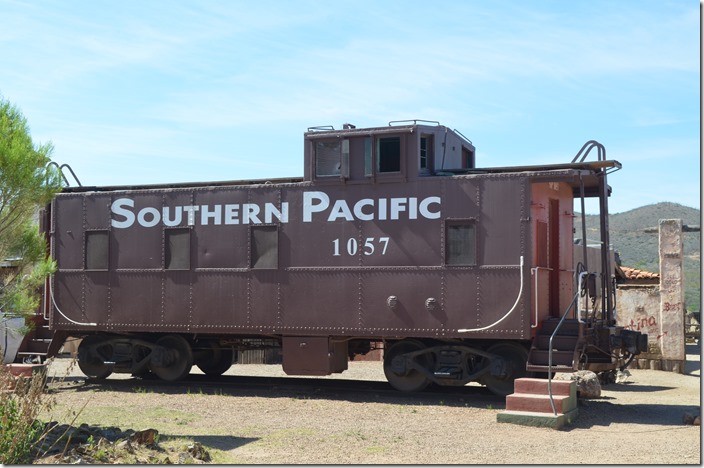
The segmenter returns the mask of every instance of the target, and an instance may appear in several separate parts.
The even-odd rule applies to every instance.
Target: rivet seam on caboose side
[[[526,233],[529,232],[529,217],[526,217],[526,208],[528,208],[528,213],[530,213],[530,206],[527,207],[526,193],[526,189],[528,181],[525,177],[522,181],[520,188],[520,253],[523,259],[528,258],[528,263],[522,267],[525,269],[530,267],[530,259],[527,254],[526,249]],[[520,299],[520,309],[523,312],[519,315],[523,318],[523,328],[530,325],[530,318],[531,314],[530,309],[526,315],[525,311],[525,292]],[[525,337],[524,333],[521,331],[521,337]],[[526,289],[530,295],[530,288],[526,288]],[[531,279],[529,275],[527,279]]]
[[[161,275],[161,323],[165,323],[166,307],[166,275]],[[161,244],[162,242],[161,251],[161,264],[165,270],[166,266],[166,230],[162,228]],[[162,203],[165,207],[167,203],[166,197],[166,193],[162,193]]]
[[[107,325],[108,330],[113,330],[116,328],[112,322],[113,307],[112,306],[113,297],[112,292],[112,283],[113,275],[108,275],[107,294],[107,317],[108,327]],[[110,196],[111,203],[116,198],[115,194]],[[108,266],[110,265],[109,263],[110,259],[108,259]]]
[[[481,310],[482,296],[481,291],[482,275],[477,275],[475,284],[476,286],[475,322],[474,326],[478,328],[481,327]],[[483,198],[484,179],[482,179],[477,181],[476,185],[477,195],[477,226],[481,226],[483,221],[483,215],[484,196]],[[482,252],[482,259],[477,258],[477,264],[480,269],[488,267],[482,263],[484,258],[483,252],[485,239],[478,235],[478,253]]]
[[[247,285],[246,292],[247,296],[246,315],[246,322],[247,326],[251,325],[252,304],[253,300],[252,286],[252,282],[248,274],[247,281]],[[277,322],[278,325],[278,319]]]
[[[456,331],[455,329],[435,328],[361,328],[335,327],[305,327],[283,326],[279,327],[273,326],[222,325],[182,324],[140,323],[111,323],[111,327],[120,327],[126,329],[134,328],[139,329],[144,326],[149,326],[158,329],[170,328],[171,329],[177,329],[181,327],[196,330],[204,329],[209,330],[249,330],[256,329],[262,332],[273,333],[279,329],[283,331],[317,331],[324,332],[326,331],[343,333],[358,332],[361,334],[388,333],[386,332],[401,333],[435,333]],[[489,334],[520,334],[522,330],[504,329],[486,330],[482,333]],[[67,321],[58,321],[57,325],[72,325]]]
[[[277,282],[277,315],[276,326],[272,330],[272,332],[275,332],[282,327],[283,323],[283,319],[282,314],[283,310],[281,298],[282,297],[281,290],[281,282]]]
[[[358,318],[358,328],[363,329],[364,327],[363,293],[362,269],[364,268],[364,261],[361,248],[358,254],[359,262],[359,268],[357,278],[357,296],[358,304],[357,302]],[[359,245],[362,245],[364,236],[363,229],[363,225],[361,221],[357,222],[358,241]]]
[[[442,268],[440,275],[440,310],[446,313],[443,314],[447,321],[446,305],[446,268]],[[441,224],[440,243],[440,264],[444,266],[447,259],[445,250],[447,247],[445,242],[446,230],[446,222],[442,222]],[[447,195],[446,184],[447,186],[445,179],[441,185],[441,189],[442,199],[445,199]],[[443,330],[442,335],[445,335],[446,322],[441,324]]]
[[[189,279],[189,293],[188,322],[188,326],[187,330],[191,331],[193,324],[194,301],[193,300],[193,275],[190,271],[188,275]],[[195,193],[193,190],[191,193],[191,205],[195,205]],[[190,257],[191,253],[190,244],[189,245],[189,265],[191,260]]]
[[[251,323],[251,317],[253,305],[252,280],[251,275],[247,275],[247,299],[246,322],[248,327]],[[247,266],[250,267],[252,266],[252,233],[250,229],[246,237],[247,247],[247,254],[246,258]],[[250,203],[251,201],[251,192],[247,187],[247,202]]]
[[[364,328],[364,315],[363,302],[364,298],[363,289],[363,276],[360,270],[357,277],[358,281],[358,328]]]
[[[277,299],[276,324],[272,332],[277,332],[283,325],[283,320],[282,287],[282,283],[279,281],[277,281]],[[283,201],[282,190],[277,188],[278,202],[278,206],[281,207]],[[277,260],[277,265],[281,262],[279,257]]]
[[[415,271],[420,272],[441,270],[447,268],[444,266],[430,266],[363,266],[365,267],[353,266],[325,267],[311,266],[287,267],[282,269],[283,271],[290,272],[317,272],[321,271],[328,272],[342,272],[365,271],[383,272],[388,271]],[[453,267],[453,269],[472,269],[476,267]]]

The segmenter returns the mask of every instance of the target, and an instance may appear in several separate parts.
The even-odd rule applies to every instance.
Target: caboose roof
[[[573,187],[575,195],[579,196],[581,182],[585,188],[585,195],[589,197],[598,196],[599,179],[603,174],[620,169],[621,165],[618,161],[601,159],[597,161],[541,165],[507,166],[478,168],[444,169],[436,173],[433,177],[461,176],[477,176],[497,174],[519,173],[523,176],[536,179],[566,182]],[[408,133],[447,132],[455,135],[462,140],[462,145],[474,149],[473,143],[458,131],[442,125],[437,121],[416,120],[391,121],[387,126],[358,128],[350,124],[344,124],[342,129],[336,129],[332,126],[309,127],[304,135],[305,139],[312,140],[360,136]],[[101,186],[89,186],[65,187],[63,192],[103,192],[133,190],[159,190],[235,186],[299,184],[307,180],[302,177],[288,178],[189,182],[158,184]],[[612,192],[609,186],[608,193]]]
[[[499,167],[447,170],[435,177],[460,176],[478,176],[494,174],[516,174],[535,179],[566,182],[573,188],[576,197],[580,195],[580,176],[585,186],[585,196],[590,197],[598,196],[599,179],[602,169],[609,169],[616,170],[621,168],[621,164],[617,161],[596,161],[587,163],[569,163],[561,164]],[[183,189],[194,188],[234,186],[295,184],[304,182],[304,178],[274,178],[270,179],[234,180],[163,184],[132,185],[112,186],[84,186],[66,187],[62,190],[69,193],[82,192],[103,192],[133,190]],[[609,195],[612,189],[608,187]]]
[[[342,129],[336,129],[330,125],[325,126],[309,127],[307,131],[304,135],[304,139],[328,139],[332,137],[338,138],[359,136],[410,133],[418,131],[423,132],[430,132],[445,131],[453,133],[462,139],[467,146],[474,148],[473,142],[456,129],[452,129],[435,121],[421,120],[415,119],[413,120],[391,121],[387,126],[358,128],[350,124],[344,124]]]

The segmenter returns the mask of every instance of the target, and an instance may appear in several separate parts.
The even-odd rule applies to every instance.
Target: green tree
[[[0,262],[9,261],[16,267],[13,272],[0,279],[0,312],[8,316],[25,316],[34,312],[38,306],[39,298],[37,291],[48,274],[54,271],[55,265],[47,256],[46,242],[40,232],[35,216],[39,208],[49,202],[62,185],[59,172],[49,165],[53,144],[34,145],[27,122],[19,109],[0,95]]]

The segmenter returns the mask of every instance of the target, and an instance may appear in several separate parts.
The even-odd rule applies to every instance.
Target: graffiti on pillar
[[[630,322],[623,328],[630,330],[640,331],[643,329],[652,329],[652,327],[657,327],[657,320],[655,316],[651,315],[649,316],[642,317],[635,319],[637,320],[631,319]]]
[[[682,310],[682,302],[671,303],[666,301],[663,305],[663,310],[666,312],[670,312],[670,311],[674,312],[678,312]]]

